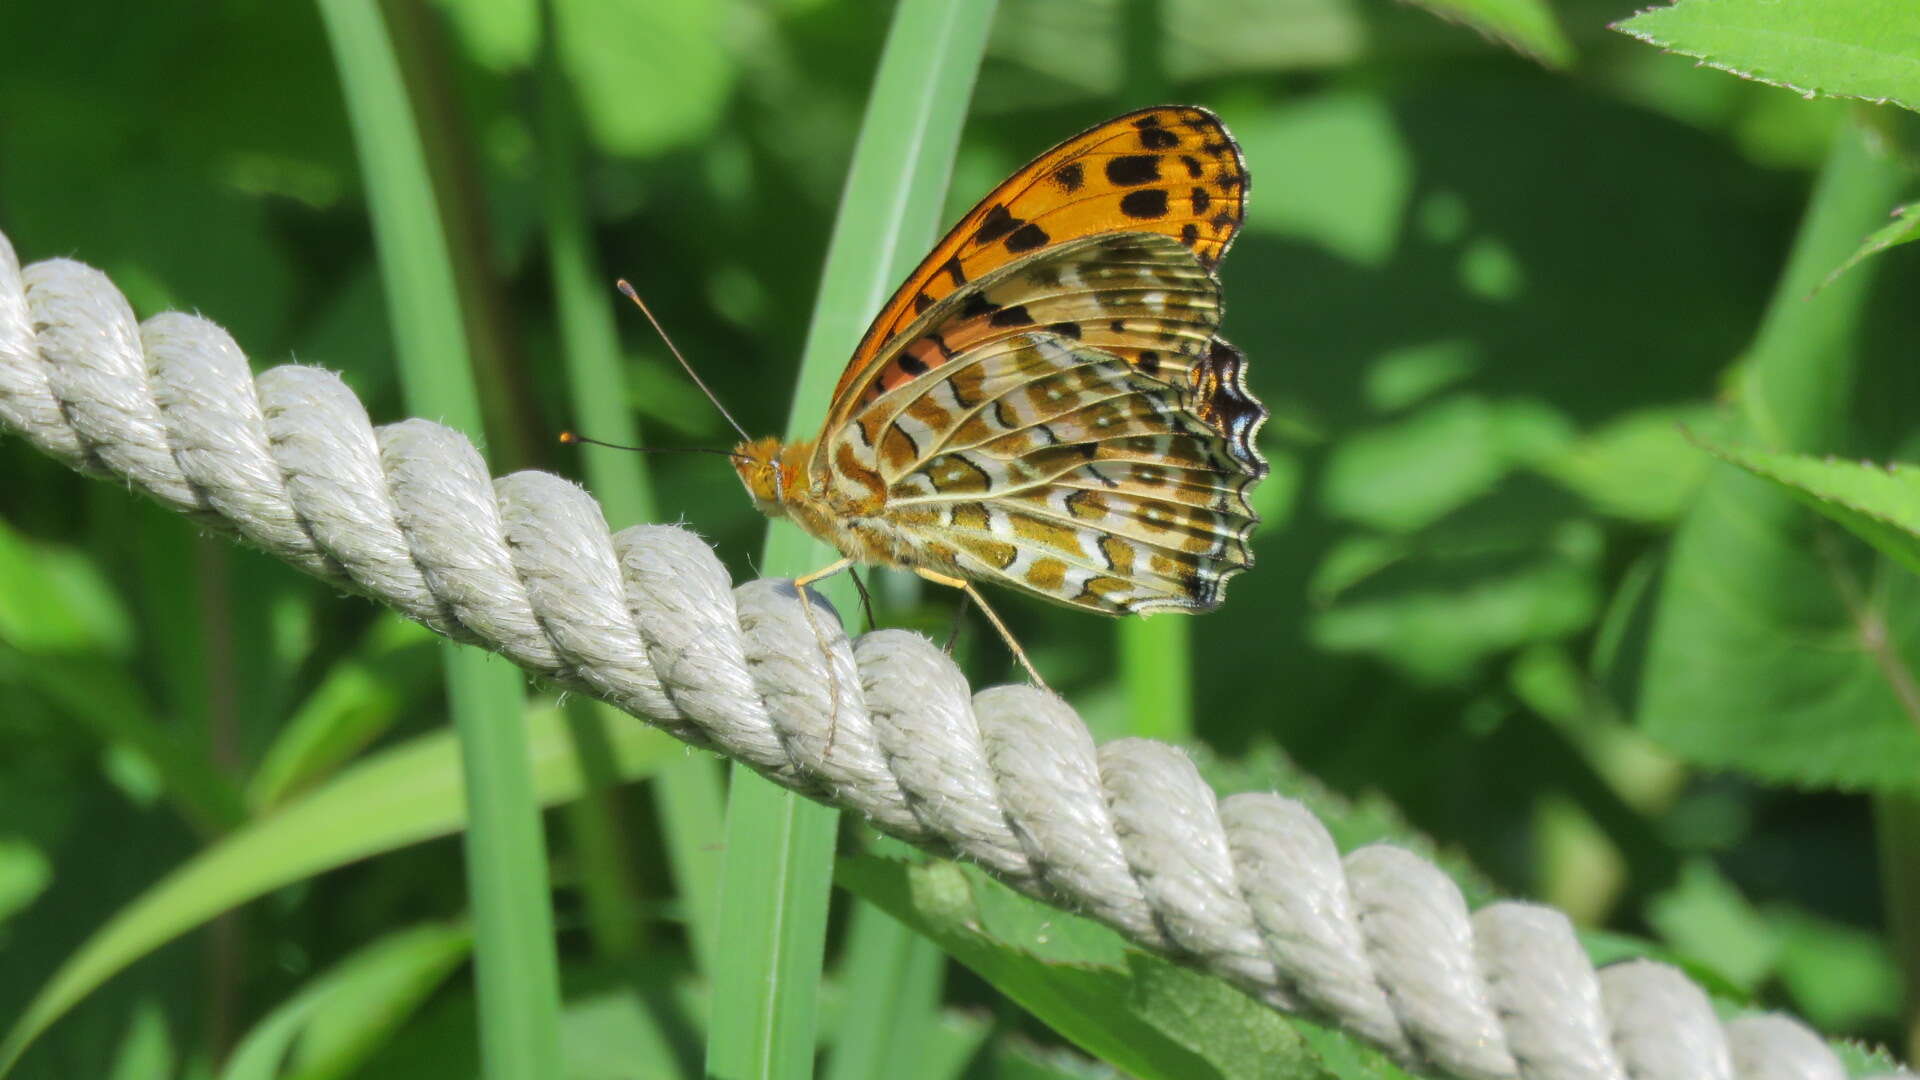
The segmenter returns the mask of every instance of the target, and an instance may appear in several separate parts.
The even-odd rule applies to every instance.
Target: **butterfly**
[[[965,592],[993,623],[1037,685],[1046,685],[974,582],[995,582],[1071,607],[1109,615],[1210,610],[1222,601],[1228,579],[1254,563],[1247,541],[1258,520],[1248,496],[1268,470],[1255,441],[1268,412],[1245,387],[1245,356],[1217,335],[1223,304],[1215,269],[1243,223],[1249,178],[1239,148],[1215,114],[1193,106],[1163,106],[1128,113],[1091,128],[1036,158],[989,194],[950,231],[910,275],[874,320],[835,388],[823,428],[812,440],[745,440],[733,450],[736,470],[758,509],[834,546],[844,557],[795,583],[802,586],[861,563],[896,567]]]

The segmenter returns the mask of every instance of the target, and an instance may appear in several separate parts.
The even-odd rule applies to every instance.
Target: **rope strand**
[[[1026,686],[972,691],[952,661],[918,635],[883,629],[849,642],[837,619],[813,619],[828,640],[824,655],[790,582],[760,580],[735,587],[703,541],[678,527],[639,526],[611,535],[590,495],[556,476],[529,471],[491,480],[478,453],[460,433],[420,419],[373,428],[356,396],[331,372],[290,364],[254,376],[230,335],[204,318],[169,312],[140,323],[103,273],[63,258],[21,267],[0,233],[0,425],[77,470],[118,480],[328,581],[388,604],[439,633],[501,653],[531,673],[610,703],[695,745],[714,749],[797,791],[865,815],[879,829],[935,853],[971,859],[1020,892],[1103,921],[1139,945],[1224,978],[1272,1007],[1346,1029],[1418,1071],[1473,1080],[1747,1080],[1846,1076],[1819,1037],[1785,1016],[1749,1017],[1721,1025],[1704,993],[1673,968],[1641,959],[1594,971],[1564,914],[1542,905],[1502,901],[1470,915],[1456,886],[1437,868],[1403,849],[1375,844],[1341,857],[1323,826],[1302,804],[1270,794],[1217,799],[1182,752],[1151,740],[1122,739],[1098,748],[1067,703]]]

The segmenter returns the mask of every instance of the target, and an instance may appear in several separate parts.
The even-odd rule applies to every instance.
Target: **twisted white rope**
[[[1122,739],[1098,748],[1069,706],[1030,687],[997,687],[974,694],[950,659],[917,635],[881,629],[850,643],[834,619],[806,619],[791,583],[759,580],[735,588],[704,542],[680,528],[641,525],[611,536],[592,497],[560,477],[529,471],[490,481],[480,455],[460,433],[420,419],[373,429],[358,398],[331,372],[290,364],[251,377],[245,357],[222,328],[196,316],[165,312],[140,324],[103,273],[62,258],[21,268],[0,233],[0,424],[81,472],[117,478],[207,525],[228,531],[330,582],[378,599],[445,635],[502,653],[527,670],[620,707],[693,744],[711,747],[802,793],[864,814],[880,829],[924,848],[970,858],[1019,891],[1105,922],[1142,946],[1216,974],[1277,1009],[1343,1027],[1416,1069],[1476,1080],[1838,1080],[1845,1070],[1811,1030],[1777,1015],[1719,1023],[1704,993],[1672,967],[1636,960],[1595,972],[1563,914],[1541,905],[1503,901],[1469,914],[1457,887],[1438,869],[1404,849],[1374,844],[1342,858],[1322,825],[1301,803],[1264,793],[1217,799],[1180,750],[1145,739]],[[827,635],[831,674],[814,626]]]

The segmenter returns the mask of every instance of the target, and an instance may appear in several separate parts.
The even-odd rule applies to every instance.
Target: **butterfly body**
[[[1237,147],[1211,112],[1181,106],[1142,110],[1095,127],[1041,156],[998,188],[949,233],[886,305],[841,379],[819,437],[790,443],[761,438],[736,448],[736,468],[761,511],[791,519],[854,562],[903,567],[945,584],[992,581],[1080,609],[1112,614],[1208,610],[1220,603],[1227,578],[1253,563],[1246,543],[1257,520],[1247,496],[1267,470],[1254,442],[1267,412],[1245,388],[1242,354],[1216,336],[1222,309],[1214,268],[1243,219],[1247,176]]]

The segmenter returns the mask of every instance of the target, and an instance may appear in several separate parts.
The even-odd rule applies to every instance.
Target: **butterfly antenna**
[[[691,379],[739,435],[743,441],[751,441],[751,438],[678,350],[660,323],[628,281],[621,279],[616,282],[619,290],[639,308]]]
[[[563,444],[574,445],[586,444],[621,450],[646,453],[699,453],[712,454],[742,461],[750,460],[745,455],[726,450],[706,447],[648,447],[614,443],[582,435],[569,429],[558,434],[558,441]]]

